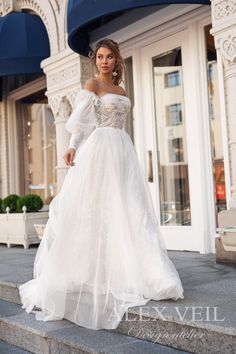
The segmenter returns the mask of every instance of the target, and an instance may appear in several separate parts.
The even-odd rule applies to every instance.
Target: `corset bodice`
[[[128,97],[116,94],[111,93],[107,93],[97,99],[94,106],[96,115],[96,125],[98,128],[105,127],[112,127],[122,129],[124,126],[125,120],[130,110],[131,104],[130,100]]]
[[[67,131],[72,134],[70,141],[69,147],[77,150],[80,145],[85,141],[95,128],[109,127],[123,129],[125,121],[131,107],[131,102],[128,97],[113,93],[107,93],[101,96],[96,95],[94,92],[83,88],[77,95],[75,103],[75,108],[69,117],[65,125]]]

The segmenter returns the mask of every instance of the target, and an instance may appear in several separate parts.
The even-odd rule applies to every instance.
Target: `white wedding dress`
[[[70,116],[65,127],[72,134],[69,146],[76,148],[75,165],[69,168],[60,191],[54,198],[49,207],[49,218],[35,258],[33,279],[23,284],[19,288],[23,308],[28,312],[35,312],[36,319],[45,321],[67,319],[79,325],[93,329],[113,329],[117,327],[128,307],[146,304],[151,299],[155,300],[184,298],[182,285],[177,271],[168,256],[160,231],[146,177],[143,171],[130,136],[123,129],[125,120],[132,104],[128,97],[116,94],[108,93],[100,97],[83,88],[79,93],[75,109]],[[41,309],[35,311],[34,306]]]

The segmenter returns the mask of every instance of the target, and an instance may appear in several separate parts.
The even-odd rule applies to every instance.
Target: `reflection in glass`
[[[186,133],[184,114],[183,80],[182,69],[181,48],[176,48],[161,55],[154,57],[152,61],[153,69],[156,126],[158,158],[160,208],[161,213],[160,218],[162,225],[170,226],[191,225],[189,186]]]
[[[132,57],[129,57],[125,59],[125,61],[126,69],[124,77],[125,87],[127,94],[131,101],[132,107],[134,106],[134,96],[133,77],[133,61]],[[125,130],[130,136],[134,144],[135,144],[134,137],[134,123],[133,110],[131,109],[125,122]]]
[[[216,52],[214,44],[214,39],[210,32],[211,25],[205,26],[205,32],[206,52],[207,58],[208,80],[208,85],[209,107],[211,139],[212,154],[213,168],[213,173],[215,194],[216,216],[218,212],[227,208],[226,203],[226,193],[225,184],[224,163],[222,137],[221,132],[222,132],[220,112],[219,101],[218,82],[217,61]],[[217,221],[217,215],[216,218]]]
[[[35,103],[27,106],[28,110],[27,119],[27,132],[28,158],[28,192],[31,192],[40,195],[46,204],[49,204],[56,192],[56,139],[54,119],[51,111],[47,104],[37,104]]]

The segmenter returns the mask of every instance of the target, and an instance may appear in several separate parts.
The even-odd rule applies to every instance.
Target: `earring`
[[[114,76],[114,77],[118,75],[118,74],[115,70],[112,72],[112,76]],[[114,69],[117,68],[117,63],[115,63]]]

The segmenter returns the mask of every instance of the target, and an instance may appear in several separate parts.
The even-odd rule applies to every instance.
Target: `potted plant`
[[[48,211],[42,211],[43,201],[39,195],[33,194],[28,194],[23,196],[19,196],[15,194],[11,194],[4,198],[5,199],[0,199],[0,243],[6,243],[8,247],[14,244],[22,244],[26,250],[30,244],[40,243],[40,238],[39,238],[35,229],[34,224],[46,224],[48,217]]]

